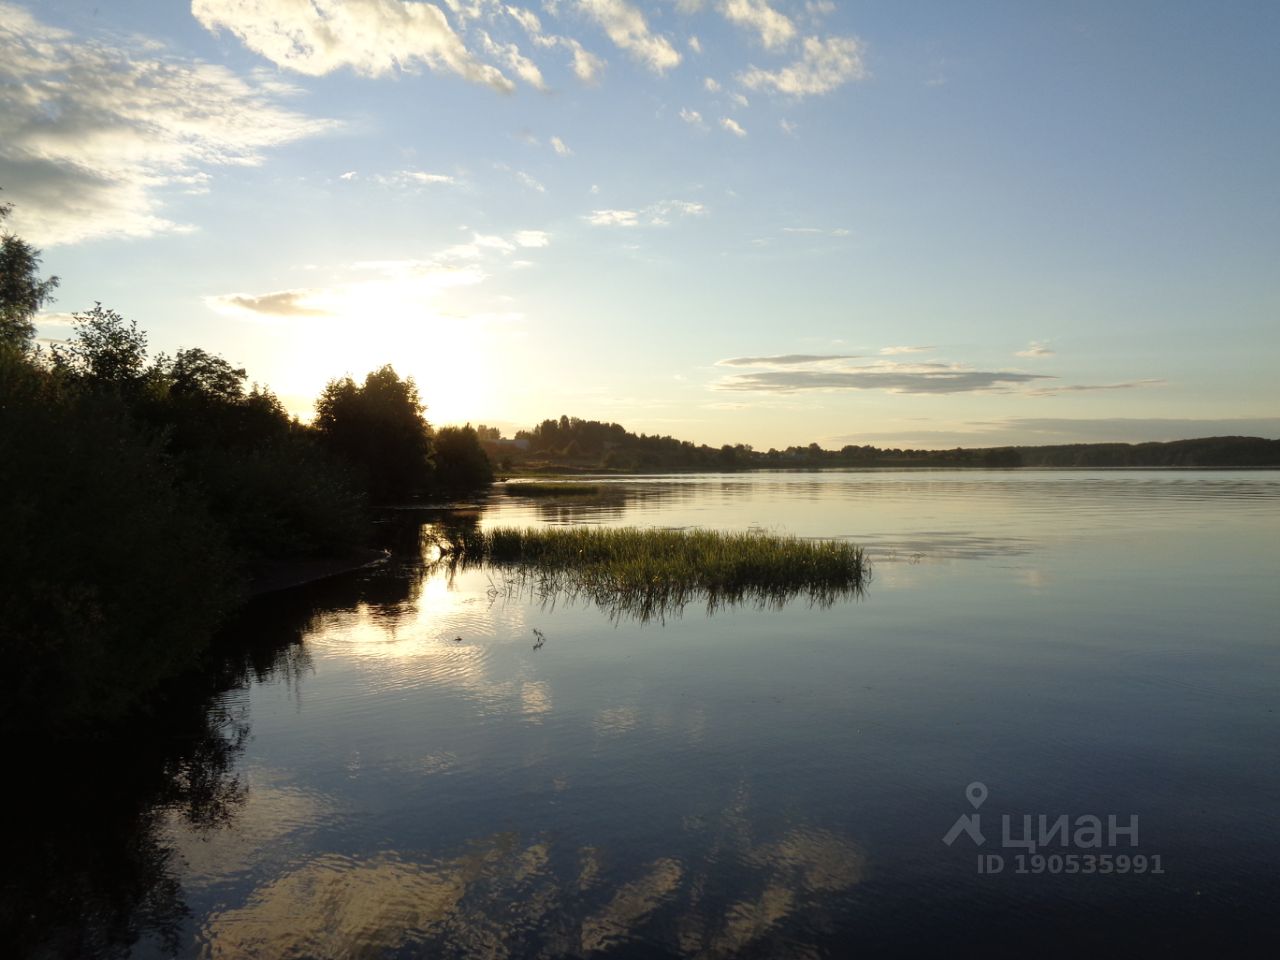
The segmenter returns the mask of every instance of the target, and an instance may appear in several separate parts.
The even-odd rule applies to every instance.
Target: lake
[[[461,511],[394,511],[378,527],[394,555],[385,565],[255,601],[229,631],[225,689],[192,716],[155,724],[152,743],[100,757],[91,790],[112,796],[110,821],[71,829],[75,854],[44,838],[80,915],[45,906],[59,931],[49,949],[146,957],[583,956],[794,957],[960,953],[1074,955],[1086,949],[1145,954],[1259,946],[1275,937],[1280,889],[1280,473],[1260,471],[873,471],[605,478],[599,497],[532,500],[498,493]],[[874,573],[865,593],[829,604],[670,609],[646,621],[473,568],[448,577],[419,549],[421,526],[440,522],[494,525],[587,524],[773,531],[863,544]]]

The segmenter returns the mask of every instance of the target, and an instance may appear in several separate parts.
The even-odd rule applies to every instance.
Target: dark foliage
[[[482,447],[476,430],[468,425],[462,427],[443,427],[434,434],[435,484],[440,492],[448,494],[466,493],[488,486],[493,480],[493,468],[487,455]]]
[[[430,428],[422,415],[424,408],[412,378],[401,379],[389,364],[366,376],[363,385],[358,385],[349,377],[329,382],[316,405],[315,427],[325,448],[342,461],[362,480],[364,487],[375,502],[383,503],[412,498],[430,490],[432,476]]]

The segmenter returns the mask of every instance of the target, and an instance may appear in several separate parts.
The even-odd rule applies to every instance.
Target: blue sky
[[[390,363],[418,380],[432,419],[523,426],[564,412],[711,443],[946,446],[1250,433],[1280,437],[1275,369],[1280,339],[1280,138],[1277,4],[1080,3],[845,3],[772,0],[561,0],[541,3],[266,0],[0,3],[0,181],[18,233],[41,246],[63,285],[40,333],[65,337],[67,314],[99,300],[141,323],[157,351],[200,344],[245,367],[303,417],[327,378]]]

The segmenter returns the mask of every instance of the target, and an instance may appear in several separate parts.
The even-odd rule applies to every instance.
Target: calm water
[[[1277,930],[1280,859],[1280,474],[1265,472],[884,472],[703,476],[611,481],[598,500],[546,503],[497,495],[472,513],[480,524],[594,524],[770,530],[863,543],[875,569],[867,595],[826,608],[704,610],[696,605],[644,625],[584,604],[522,595],[480,570],[445,579],[422,571],[416,527],[439,517],[405,513],[383,524],[398,553],[389,566],[258,602],[233,632],[257,651],[210,712],[211,735],[164,757],[162,779],[141,801],[125,890],[83,891],[96,932],[61,941],[145,956],[253,957],[670,955],[710,957],[892,955],[920,950],[1167,953],[1267,943]],[[1023,816],[1070,817],[1067,848],[1055,837],[1037,873],[1028,848],[1004,842],[1023,840]],[[972,813],[986,843],[943,835]],[[1138,829],[1108,846],[1107,815]],[[1101,848],[1077,830],[1092,815],[1102,820]],[[1001,873],[979,873],[979,855],[1002,858]]]

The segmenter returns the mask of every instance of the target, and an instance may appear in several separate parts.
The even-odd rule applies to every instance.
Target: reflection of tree
[[[279,678],[295,687],[312,667],[303,638],[327,612],[367,603],[390,607],[410,601],[420,582],[416,549],[407,551],[414,568],[398,576],[335,579],[250,603],[224,630],[199,672],[171,685],[164,700],[153,703],[147,715],[102,732],[92,741],[61,742],[27,756],[23,774],[30,791],[15,797],[18,809],[9,869],[0,881],[0,940],[9,956],[125,956],[141,938],[155,944],[166,954],[177,951],[180,928],[187,914],[173,854],[164,841],[164,827],[175,816],[197,833],[230,825],[247,798],[247,788],[236,768],[249,735],[246,691],[251,682]],[[397,526],[394,536],[417,535],[417,523]]]
[[[245,794],[233,768],[248,731],[244,721],[209,710],[210,700],[201,699],[185,707],[169,708],[128,730],[118,730],[102,742],[67,744],[35,761],[25,772],[33,792],[21,797],[11,874],[3,879],[4,941],[17,955],[82,956],[118,956],[143,935],[173,950],[186,910],[169,852],[158,839],[163,810],[175,809],[191,824],[202,827],[228,822]]]

